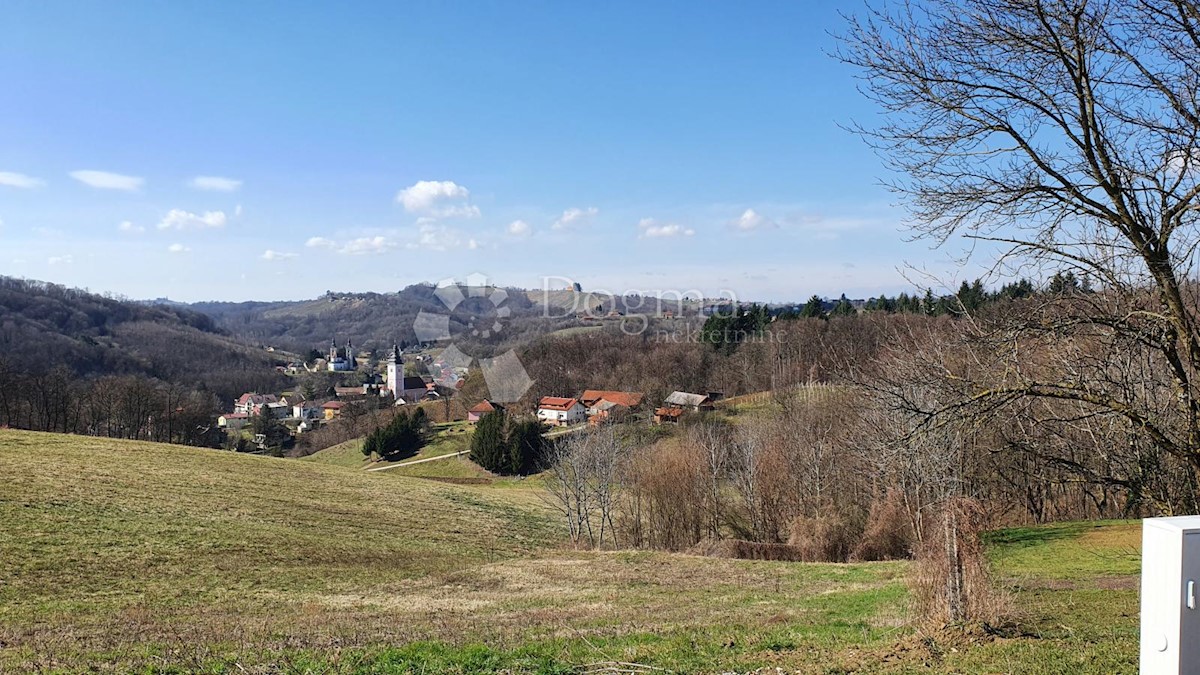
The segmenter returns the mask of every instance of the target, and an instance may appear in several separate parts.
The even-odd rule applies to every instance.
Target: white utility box
[[[1140,635],[1140,672],[1144,675],[1200,674],[1200,515],[1145,519],[1143,523],[1142,550]]]

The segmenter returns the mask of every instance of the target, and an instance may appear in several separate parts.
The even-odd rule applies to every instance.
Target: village
[[[433,361],[440,378],[406,374],[406,353],[394,344],[382,368],[372,368],[369,361],[355,352],[352,341],[348,340],[342,349],[332,342],[325,356],[310,363],[292,362],[284,369],[290,374],[327,372],[341,374],[358,373],[362,383],[351,386],[332,386],[323,392],[297,390],[267,393],[246,392],[233,401],[229,410],[218,417],[216,425],[232,439],[247,437],[258,450],[266,450],[269,442],[263,433],[251,433],[254,418],[264,417],[277,421],[288,434],[282,445],[289,446],[296,437],[335,423],[354,412],[438,402],[460,396],[465,373],[441,373],[441,363]],[[541,396],[532,406],[498,402],[485,397],[470,406],[456,406],[453,410],[466,410],[459,414],[450,413],[443,421],[477,423],[484,415],[494,412],[530,413],[547,429],[590,428],[612,423],[649,422],[656,425],[678,423],[686,414],[708,412],[724,395],[719,392],[693,393],[675,390],[656,406],[650,406],[644,392],[589,389],[578,393]]]

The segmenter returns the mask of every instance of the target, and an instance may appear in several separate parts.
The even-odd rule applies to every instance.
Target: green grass
[[[349,468],[362,468],[370,464],[362,453],[363,439],[353,439],[348,441],[326,448],[315,453],[301,458],[301,461],[305,461]]]
[[[538,498],[537,478],[461,486],[398,475],[404,468],[372,473],[317,460],[304,462],[143,443],[0,430],[0,672],[33,670],[80,672],[95,666],[113,672],[567,672],[604,662],[637,662],[676,672],[747,671],[762,668],[814,673],[873,672],[1134,672],[1137,640],[1136,523],[1074,524],[1004,530],[987,536],[996,579],[1012,597],[1016,618],[995,636],[976,631],[919,632],[909,611],[905,562],[838,565],[725,560],[652,552],[577,552],[564,548],[558,523]],[[457,472],[470,462],[449,459],[422,465]]]

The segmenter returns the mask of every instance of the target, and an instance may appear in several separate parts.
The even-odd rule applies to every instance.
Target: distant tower
[[[336,343],[335,339],[331,338],[328,360],[331,364],[337,359],[337,350]]]
[[[393,394],[394,398],[398,401],[402,399],[404,390],[403,379],[404,381],[404,363],[402,354],[400,348],[394,344],[392,357],[387,366],[387,387]]]
[[[354,352],[351,340],[348,338],[345,352],[347,365],[348,370],[355,370],[357,366],[354,356]]]

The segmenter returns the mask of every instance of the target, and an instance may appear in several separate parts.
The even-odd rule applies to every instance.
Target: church
[[[328,371],[335,372],[351,372],[357,370],[357,363],[355,359],[353,346],[348,338],[344,352],[338,349],[334,340],[331,340],[328,357],[326,360]]]
[[[387,365],[387,390],[392,393],[396,401],[397,405],[415,403],[420,401],[428,394],[428,389],[423,379],[417,376],[405,376],[403,355],[398,345],[394,345],[392,357]]]

